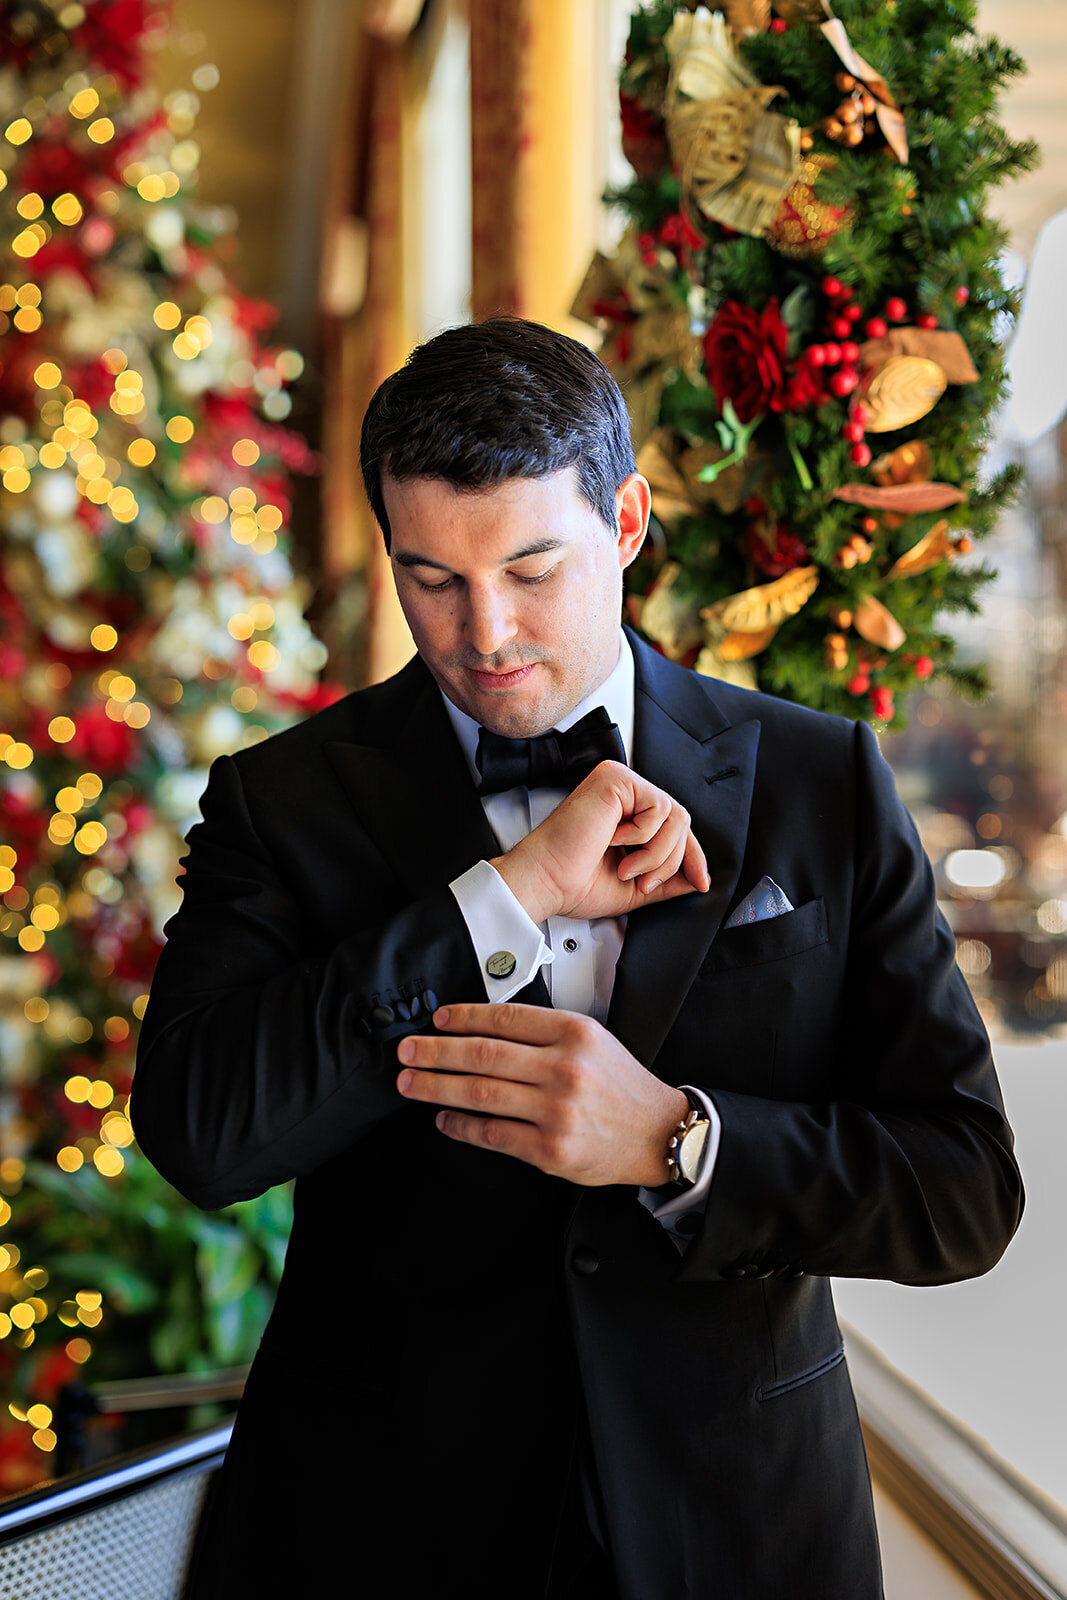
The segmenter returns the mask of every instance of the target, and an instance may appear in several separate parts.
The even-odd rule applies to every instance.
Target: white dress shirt
[[[625,934],[626,916],[588,920],[554,916],[541,925],[535,924],[489,861],[480,861],[449,885],[468,927],[490,1003],[510,999],[542,971],[554,1008],[590,1015],[603,1024],[608,1016],[616,966]],[[639,1199],[670,1232],[681,1249],[707,1199],[721,1134],[718,1113],[706,1093],[692,1089],[708,1113],[710,1124],[696,1185],[668,1199],[645,1189],[638,1190]],[[565,788],[517,788],[481,797],[485,814],[504,855],[547,819],[569,792]],[[630,646],[620,629],[619,659],[606,680],[555,725],[563,732],[597,706],[604,706],[622,736],[628,764],[632,756],[634,708],[634,664]],[[480,725],[443,696],[444,704],[476,785],[480,778],[475,759]],[[491,977],[486,966],[490,955],[505,950],[515,957],[515,970],[504,980]],[[684,1217],[687,1223],[680,1234],[673,1225]]]

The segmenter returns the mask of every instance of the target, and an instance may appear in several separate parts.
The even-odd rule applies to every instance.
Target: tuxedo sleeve
[[[149,1159],[174,1186],[204,1209],[221,1207],[318,1168],[404,1104],[395,1086],[397,1038],[427,1024],[436,1000],[484,1000],[484,988],[468,931],[448,885],[342,938],[324,954],[316,950],[314,933],[278,858],[265,848],[251,819],[237,763],[225,756],[214,762],[201,806],[203,820],[189,831],[181,906],[169,922],[141,1032],[130,1110],[138,1142]]]
[[[855,736],[855,854],[845,990],[837,1060],[831,1064],[834,1098],[805,1104],[720,1090],[708,1081],[723,1123],[718,1158],[703,1223],[680,1268],[681,1277],[793,1277],[809,1274],[885,1278],[913,1284],[937,1284],[979,1275],[996,1263],[1020,1220],[1023,1192],[984,1027],[955,960],[955,939],[937,907],[932,870],[871,731],[859,724]]]

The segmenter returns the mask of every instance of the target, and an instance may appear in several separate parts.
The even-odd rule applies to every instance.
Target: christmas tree
[[[637,176],[613,197],[629,222],[615,255],[595,258],[573,309],[605,333],[602,353],[626,391],[663,538],[635,572],[630,615],[661,650],[702,672],[886,727],[902,720],[897,696],[936,675],[975,695],[985,689],[982,668],[957,664],[942,614],[974,609],[991,571],[965,559],[995,524],[1017,480],[1012,468],[981,485],[978,470],[1004,383],[998,336],[1016,306],[997,265],[1006,237],[987,210],[991,189],[1035,161],[1033,147],[1011,141],[994,119],[997,92],[1023,65],[1011,51],[975,33],[972,0],[840,0],[835,13],[824,0],[733,0],[715,9],[655,0],[633,16],[621,87],[624,148]]]
[[[74,1373],[92,1379],[225,1365],[251,1358],[280,1268],[290,1215],[285,1191],[206,1217],[181,1200],[140,1157],[126,1112],[136,1038],[165,918],[176,905],[175,866],[212,758],[255,741],[336,695],[317,681],[326,653],[302,619],[308,592],[286,553],[293,476],[315,466],[305,443],[284,426],[302,357],[269,342],[272,308],[241,296],[226,267],[231,219],[195,204],[197,94],[190,87],[160,101],[149,80],[152,52],[168,43],[168,10],[150,0],[8,0],[0,9],[0,707],[0,1126],[0,1370],[10,1403],[0,1421],[0,1492],[47,1475],[56,1388]]]

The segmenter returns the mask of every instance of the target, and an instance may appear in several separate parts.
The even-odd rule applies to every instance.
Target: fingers
[[[543,1006],[533,1006],[512,1002],[494,1003],[452,1003],[438,1009],[433,1016],[434,1026],[442,1033],[483,1036],[487,1039],[503,1039],[528,1044],[546,1044],[555,1042],[561,1035],[561,1028],[571,1019],[571,1014]]]

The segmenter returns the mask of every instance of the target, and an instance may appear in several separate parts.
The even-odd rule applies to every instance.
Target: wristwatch
[[[690,1109],[669,1138],[667,1149],[668,1187],[679,1192],[691,1187],[696,1183],[710,1126],[710,1120],[702,1103],[686,1090]]]

